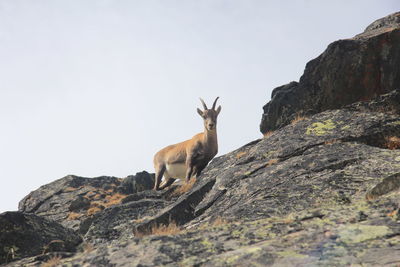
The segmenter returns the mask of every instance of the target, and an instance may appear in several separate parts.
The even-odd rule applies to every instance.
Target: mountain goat
[[[198,114],[203,118],[204,124],[204,131],[183,142],[171,145],[164,148],[157,152],[154,157],[155,181],[154,190],[161,190],[169,186],[177,179],[186,179],[187,183],[192,176],[198,177],[201,172],[214,157],[218,151],[217,133],[216,129],[217,123],[217,118],[221,110],[221,106],[215,109],[216,103],[219,97],[217,97],[214,102],[211,109],[208,109],[204,101],[200,98],[204,111],[197,109]],[[165,179],[162,185],[160,186],[163,175]]]

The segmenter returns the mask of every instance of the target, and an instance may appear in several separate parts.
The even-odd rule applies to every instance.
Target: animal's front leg
[[[191,157],[188,157],[187,161],[186,162],[186,182],[188,183],[193,173],[193,166]]]

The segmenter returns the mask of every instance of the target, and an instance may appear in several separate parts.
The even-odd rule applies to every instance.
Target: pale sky
[[[328,44],[338,39],[348,38],[361,33],[372,21],[400,10],[399,0],[352,0],[332,1],[310,0],[297,1],[217,0],[156,1],[112,0],[0,0],[0,212],[17,209],[18,202],[30,192],[45,184],[70,174],[88,177],[105,175],[123,177],[145,170],[153,173],[152,158],[155,152],[168,145],[186,140],[202,130],[202,120],[196,111],[201,96],[209,105],[219,95],[222,108],[218,123],[219,156],[261,137],[259,127],[263,106],[270,98],[271,89],[300,78],[306,63],[324,51]]]

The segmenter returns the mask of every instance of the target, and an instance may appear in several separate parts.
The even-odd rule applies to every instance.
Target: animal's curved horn
[[[208,109],[203,99],[201,97],[200,100],[203,106],[204,110],[207,110]]]
[[[217,97],[214,102],[212,108],[214,111],[215,109],[216,103],[219,98],[220,97]]]

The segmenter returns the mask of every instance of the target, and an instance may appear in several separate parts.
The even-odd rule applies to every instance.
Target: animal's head
[[[204,110],[204,111],[198,108],[197,110],[198,114],[202,117],[204,121],[204,125],[207,130],[211,131],[215,129],[216,129],[217,122],[217,118],[221,110],[221,106],[218,106],[217,110],[216,108],[215,110],[216,103],[219,97],[217,97],[214,102],[211,109],[208,109],[203,99],[200,98],[200,100],[203,106]]]

